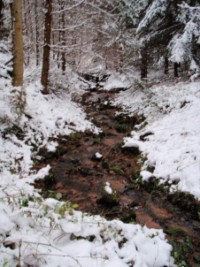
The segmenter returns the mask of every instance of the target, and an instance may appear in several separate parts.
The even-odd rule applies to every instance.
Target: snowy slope
[[[143,153],[147,158],[144,170],[149,166],[155,166],[154,174],[143,177],[147,179],[153,175],[161,179],[161,182],[168,179],[172,181],[178,181],[177,189],[189,192],[200,199],[200,115],[200,82],[192,82],[180,83],[169,85],[159,85],[141,90],[133,89],[121,93],[116,100],[116,104],[122,104],[125,108],[133,113],[142,114],[146,117],[147,126],[143,127],[139,124],[136,130],[132,132],[132,137],[124,138],[125,146],[138,146]],[[148,135],[144,141],[141,141],[140,136],[146,133]]]
[[[137,225],[128,225],[116,220],[109,222],[99,216],[89,216],[77,211],[71,211],[65,204],[52,199],[48,199],[40,203],[38,202],[29,202],[29,206],[19,209],[5,205],[1,204],[1,220],[0,229],[2,241],[0,259],[1,266],[16,266],[17,262],[20,261],[20,266],[57,267],[62,267],[69,266],[73,267],[80,266],[84,267],[109,266],[123,267],[127,266],[144,267],[150,266],[160,267],[170,263],[173,267],[173,261],[170,256],[171,246],[166,243],[164,235],[161,230],[148,229]]]

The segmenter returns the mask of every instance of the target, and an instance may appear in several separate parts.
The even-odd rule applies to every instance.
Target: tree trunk
[[[45,3],[45,11],[46,9],[45,17],[45,21],[44,38],[43,57],[42,73],[41,78],[41,83],[43,86],[42,94],[49,94],[48,81],[49,72],[50,60],[50,54],[51,36],[51,32],[52,14],[52,0],[46,0]]]
[[[13,86],[22,86],[23,84],[23,37],[22,8],[22,0],[14,0],[12,6],[13,30],[14,28],[13,37],[13,53],[14,57],[13,68]]]
[[[35,10],[35,30],[36,38],[35,36],[36,40],[36,49],[35,47],[36,51],[36,66],[40,65],[39,64],[40,59],[39,56],[40,56],[39,53],[40,53],[39,46],[39,34],[38,19],[39,19],[38,12],[38,0],[35,0],[35,6],[34,4]]]
[[[165,56],[164,61],[164,73],[166,76],[169,72],[169,61],[167,56]]]
[[[65,74],[66,66],[66,57],[65,53],[66,55],[65,48],[66,42],[65,37],[65,33],[66,32],[62,31],[62,35],[61,36],[62,40],[61,45],[62,43],[62,52],[61,56],[62,66],[62,71],[63,75]],[[62,12],[61,21],[62,28],[64,29],[65,25],[65,16],[64,12]],[[64,4],[63,7],[64,9]]]
[[[174,65],[174,77],[177,77],[175,78],[179,77],[179,74],[178,69],[180,65],[180,64],[175,62]]]
[[[142,47],[141,56],[141,79],[145,79],[147,78],[148,70],[148,54],[146,45],[143,49]]]
[[[4,4],[2,0],[0,0],[0,25],[2,28],[3,22],[3,13],[2,13],[4,6]]]

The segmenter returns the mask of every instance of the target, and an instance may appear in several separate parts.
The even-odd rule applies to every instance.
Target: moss
[[[140,189],[144,189],[149,193],[150,193],[152,197],[160,196],[163,195],[167,195],[167,192],[168,194],[170,190],[170,186],[168,182],[167,181],[164,183],[160,183],[160,179],[158,179],[155,177],[151,177],[148,181],[144,181],[140,175],[140,171],[135,171],[137,172],[132,173],[131,182],[131,186],[134,188]]]
[[[116,124],[115,128],[118,133],[125,133],[129,130],[127,125],[125,124]]]
[[[67,140],[72,142],[77,141],[79,141],[81,138],[83,134],[84,133],[79,132],[75,132],[73,133],[68,136],[67,135]]]
[[[139,115],[132,116],[132,117],[126,114],[125,114],[122,113],[115,116],[114,119],[117,123],[116,126],[116,130],[121,133],[125,133],[129,131],[131,131],[136,124],[140,124],[146,118],[143,116],[137,116]]]
[[[166,231],[166,233],[172,235],[173,237],[177,236],[181,236],[185,237],[186,235],[186,234],[182,228],[178,227],[169,227]]]
[[[97,145],[101,143],[102,141],[103,140],[99,137],[95,137],[93,140],[93,145]]]
[[[190,212],[193,218],[199,220],[200,218],[200,204],[195,198],[193,195],[187,192],[180,192],[178,191],[172,194],[168,194],[170,195],[166,198],[173,204],[176,205],[183,210]]]
[[[132,181],[140,182],[138,181],[142,182],[141,181],[140,171],[135,171],[137,172],[132,173]]]
[[[122,170],[120,166],[116,165],[117,166],[113,166],[112,169],[116,174],[118,174],[122,173]]]
[[[121,166],[120,166],[115,163],[112,163],[112,161],[109,165],[109,170],[111,170],[117,174],[118,174],[122,173],[122,169]]]
[[[172,255],[174,257],[175,263],[177,266],[178,267],[194,267],[192,266],[191,266],[188,260],[193,256],[190,256],[194,253],[192,244],[190,240],[186,235],[186,237],[182,237],[182,232],[181,234],[181,238],[178,239],[176,234],[175,237],[170,240],[171,245],[173,246],[173,250]]]
[[[121,217],[120,215],[120,220],[124,222],[124,223],[128,223],[135,224],[136,222],[136,216],[135,212],[129,209],[125,209],[122,213]]]

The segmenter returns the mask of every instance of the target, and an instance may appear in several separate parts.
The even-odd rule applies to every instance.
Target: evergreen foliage
[[[196,1],[184,1],[180,0],[176,1],[162,0],[154,0],[152,1],[146,1],[146,6],[143,11],[143,16],[139,20],[137,27],[137,32],[140,42],[140,47],[144,49],[144,45],[157,53],[159,50],[159,56],[158,60],[163,57],[167,57],[171,62],[176,64],[176,67],[183,63],[189,66],[188,70],[198,72],[200,65],[200,55],[199,51],[200,45],[200,4]]]

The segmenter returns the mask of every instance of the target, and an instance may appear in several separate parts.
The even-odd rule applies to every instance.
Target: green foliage
[[[93,145],[97,145],[101,143],[102,141],[102,140],[99,136],[95,136],[93,140]]]
[[[35,202],[40,203],[41,201],[41,199],[28,195],[26,196],[25,196],[19,199],[19,203],[20,207],[27,207],[29,206],[29,202]]]
[[[78,132],[73,132],[75,133],[72,133],[67,137],[68,141],[74,142],[75,141],[79,141],[81,138],[82,137],[82,133]]]
[[[174,257],[175,263],[177,266],[178,267],[190,267],[188,260],[193,252],[193,247],[191,242],[190,240],[186,235],[184,238],[178,239],[177,236],[177,231],[175,237],[170,242],[173,247],[173,251],[172,256]],[[182,232],[180,232],[179,233],[182,237]]]
[[[115,127],[117,132],[122,133],[126,133],[128,130],[128,128],[126,124],[116,124],[116,126]]]
[[[73,210],[78,208],[78,204],[76,204],[72,203],[68,201],[63,203],[62,204],[61,206],[59,202],[59,204],[55,206],[54,211],[54,212],[58,214],[63,218],[64,218],[66,212],[73,213]]]
[[[182,228],[178,227],[171,227],[169,228],[168,228],[166,232],[171,235],[175,237],[176,236],[181,236],[185,237],[186,235],[186,234],[183,230]]]
[[[8,259],[4,259],[3,263],[3,267],[8,267],[9,266],[9,262]]]
[[[200,218],[200,204],[195,198],[193,195],[187,192],[182,192],[178,191],[174,193],[173,193],[168,196],[168,200],[173,204],[178,206],[180,208],[186,211],[188,211],[192,214],[193,218],[199,220]]]
[[[123,172],[121,166],[115,163],[116,162],[113,162],[109,163],[109,169],[116,173],[117,174],[121,174]]]

